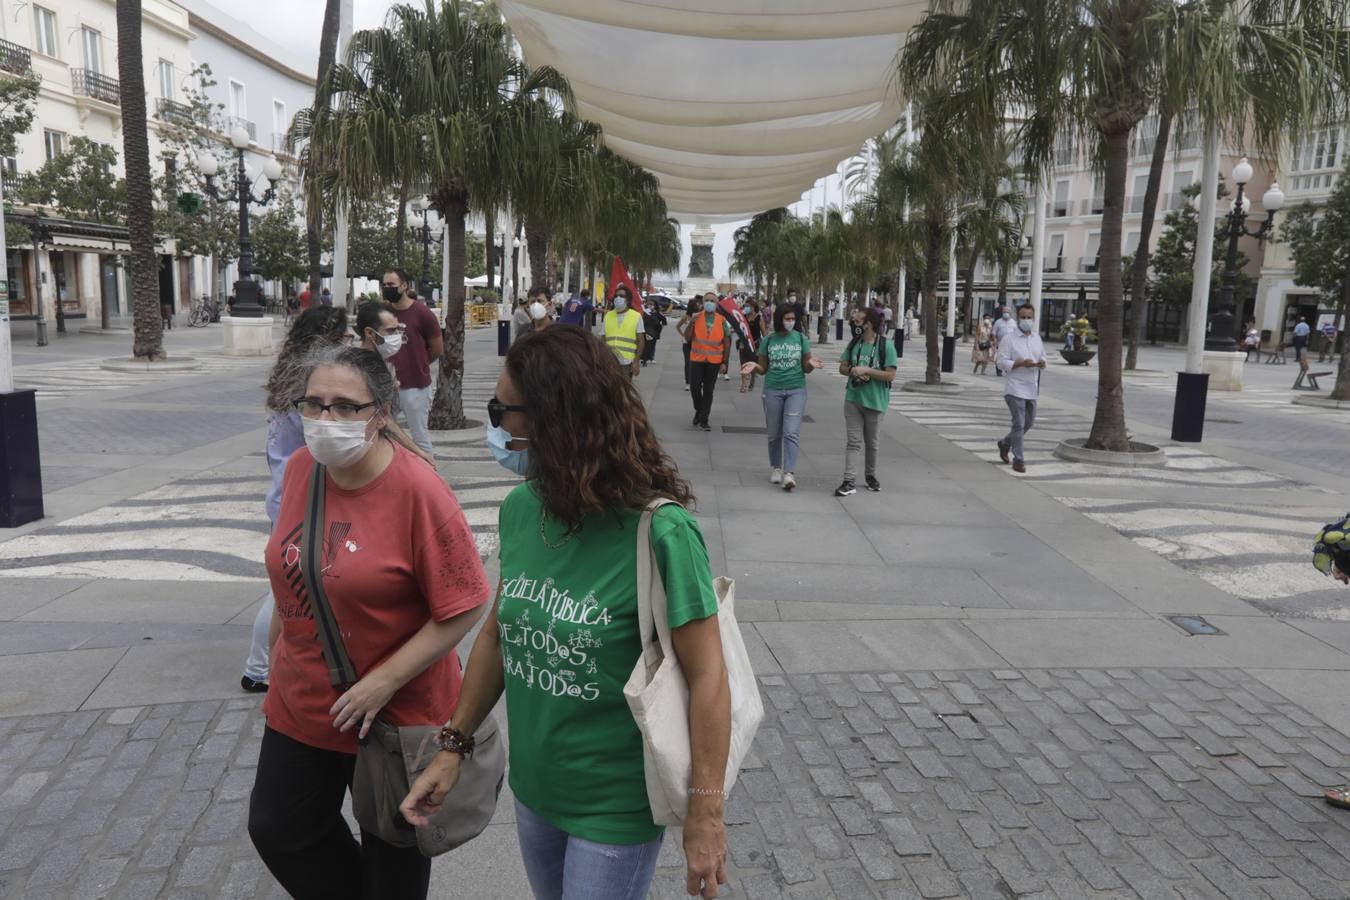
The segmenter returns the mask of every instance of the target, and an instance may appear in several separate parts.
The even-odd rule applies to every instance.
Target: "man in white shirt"
[[[1007,375],[1005,386],[1005,401],[1011,413],[1011,431],[997,443],[1001,459],[1006,465],[1011,451],[1013,471],[1024,474],[1024,434],[1034,426],[1041,372],[1045,368],[1046,358],[1041,338],[1036,332],[1034,307],[1025,303],[1017,309],[1016,329],[999,342],[997,364]]]
[[[1000,316],[994,323],[993,333],[996,375],[1001,376],[1005,373],[1001,366],[1001,354],[1000,349],[1005,338],[1016,334],[1018,327],[1015,321],[1011,310],[1007,307],[1003,307],[1000,311]]]

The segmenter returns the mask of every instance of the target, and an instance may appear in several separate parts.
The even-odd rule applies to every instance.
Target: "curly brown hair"
[[[303,394],[311,366],[307,358],[310,353],[321,347],[341,344],[347,330],[347,311],[340,307],[317,306],[304,311],[293,323],[270,374],[266,387],[267,396],[266,405],[269,410],[277,412],[289,412],[295,399]]]
[[[589,515],[622,509],[640,510],[658,495],[688,506],[695,500],[689,483],[680,476],[676,465],[657,440],[641,398],[612,351],[602,341],[584,329],[552,328],[526,335],[511,346],[505,365],[527,411],[531,479],[547,513],[567,526],[569,534],[578,531]]]

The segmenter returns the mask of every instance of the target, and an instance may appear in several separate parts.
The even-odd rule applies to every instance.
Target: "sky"
[[[256,28],[293,53],[285,62],[302,71],[314,71],[317,67],[318,48],[325,0],[228,0],[207,0],[210,4]],[[729,279],[729,258],[734,246],[734,230],[746,222],[713,224],[715,236],[713,252],[716,276],[720,281]],[[354,0],[354,28],[359,29],[379,26],[392,3],[387,0]],[[837,175],[816,183],[814,190],[816,207],[826,202],[833,206],[839,203],[840,179]],[[682,256],[679,276],[687,272],[690,253],[689,237],[694,221],[681,221]],[[808,215],[808,203],[804,200],[794,206],[794,212],[803,216]]]

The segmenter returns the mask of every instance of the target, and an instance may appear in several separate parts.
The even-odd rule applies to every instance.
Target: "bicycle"
[[[206,327],[210,322],[218,320],[214,301],[208,297],[203,296],[192,304],[188,322],[189,327]]]

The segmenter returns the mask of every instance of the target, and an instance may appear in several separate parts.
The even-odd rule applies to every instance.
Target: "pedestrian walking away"
[[[1323,340],[1319,354],[1319,363],[1334,359],[1336,350],[1337,328],[1335,322],[1327,319],[1320,327]]]
[[[716,294],[708,292],[704,297],[700,312],[695,315],[687,331],[690,342],[690,390],[694,411],[693,425],[705,431],[711,431],[709,420],[717,376],[727,372],[731,342],[731,329],[725,318],[719,313]]]
[[[1300,318],[1293,330],[1293,338],[1292,342],[1296,360],[1306,369],[1306,363],[1303,357],[1308,345],[1311,328],[1305,318]]]
[[[516,827],[526,875],[536,900],[636,900],[647,897],[663,837],[648,800],[642,737],[622,690],[640,656],[636,537],[639,518],[650,500],[675,500],[653,514],[650,543],[664,592],[673,648],[688,685],[689,753],[692,759],[688,814],[682,830],[689,890],[711,899],[725,879],[724,787],[731,729],[731,701],[708,553],[697,522],[685,509],[693,494],[657,441],[638,392],[600,340],[578,329],[553,329],[512,346],[488,411],[503,465],[528,477],[500,504],[501,576],[495,604],[473,646],[458,706],[445,731],[471,735],[505,693],[510,786],[516,799]],[[401,811],[415,825],[436,810],[458,779],[462,755],[442,750],[412,786]]]
[[[744,375],[746,364],[757,361],[757,348],[762,338],[762,330],[760,312],[755,300],[747,300],[742,310],[747,321],[750,332],[750,341],[738,341],[738,354],[742,372],[740,392],[744,393],[754,389],[757,373],[753,370]]]
[[[1006,373],[1004,398],[1011,414],[1011,430],[998,444],[1001,460],[1008,464],[1010,453],[1014,472],[1025,473],[1024,438],[1035,422],[1041,373],[1047,364],[1042,339],[1036,332],[1034,308],[1028,303],[1018,307],[1016,325],[1017,331],[1002,340],[999,346],[997,365]]]
[[[376,353],[384,360],[397,387],[397,377],[391,360],[405,344],[406,334],[404,327],[398,320],[390,306],[382,301],[368,301],[358,307],[355,328],[361,348]],[[435,468],[437,464],[434,456],[423,450],[392,417],[386,426],[392,438]],[[394,409],[398,409],[396,397]]]
[[[994,355],[993,344],[993,324],[989,316],[984,316],[976,328],[974,345],[972,349],[973,374],[987,374],[987,367]]]
[[[852,338],[840,362],[839,371],[848,378],[845,389],[846,446],[843,479],[834,496],[848,496],[856,493],[856,472],[859,452],[863,452],[865,483],[870,491],[878,492],[882,489],[876,473],[881,423],[890,401],[890,392],[898,364],[894,343],[886,339],[884,318],[871,308],[856,310],[852,315]]]
[[[644,303],[644,314],[643,321],[646,338],[645,344],[641,358],[642,365],[646,366],[655,359],[656,345],[668,320],[654,301],[649,300]]]
[[[1018,327],[1011,310],[1005,306],[999,309],[999,318],[994,322],[993,331],[993,344],[992,348],[995,364],[995,374],[1002,377],[1005,373],[1000,366],[999,359],[1000,348],[1005,339],[1017,333]]]
[[[742,375],[752,371],[765,375],[762,399],[765,412],[770,470],[770,483],[781,484],[784,490],[791,491],[796,487],[795,468],[800,444],[800,430],[807,400],[805,375],[822,367],[823,363],[811,356],[809,341],[797,328],[796,306],[785,304],[774,311],[774,331],[760,344],[757,362],[742,367]]]
[[[435,456],[428,425],[432,392],[430,361],[440,359],[445,347],[440,323],[435,314],[425,303],[410,296],[408,274],[400,269],[390,269],[383,274],[382,295],[406,331],[404,346],[391,358],[397,375],[399,406],[406,422],[407,430],[417,444],[429,455]]]
[[[589,316],[594,309],[590,299],[590,292],[582,289],[580,296],[571,298],[563,304],[562,310],[559,319],[560,324],[588,327],[589,321]]]
[[[344,795],[353,780],[358,742],[366,737],[377,716],[391,725],[440,725],[455,713],[462,671],[454,649],[478,619],[491,594],[471,530],[452,492],[430,467],[390,439],[386,431],[396,388],[379,355],[357,348],[332,348],[321,353],[305,380],[304,395],[295,401],[306,443],[287,463],[277,524],[265,548],[266,569],[276,601],[271,685],[262,709],[266,718],[248,816],[248,833],[264,864],[292,897],[424,900],[429,885],[430,861],[415,847],[394,846],[361,827],[359,844],[343,814]],[[310,540],[322,541],[320,581],[358,680],[353,685],[333,686],[313,615],[302,558]],[[306,526],[315,465],[320,466],[323,518]]]
[[[628,372],[630,378],[640,375],[640,358],[645,348],[646,338],[642,312],[636,309],[630,308],[632,300],[628,288],[621,286],[614,291],[613,308],[604,315],[602,330],[604,341]]]
[[[301,312],[288,334],[269,375],[266,387],[268,416],[265,453],[272,480],[264,500],[269,521],[274,529],[281,500],[282,486],[288,459],[304,445],[302,424],[293,402],[304,394],[309,355],[320,348],[341,346],[348,330],[346,310],[318,307]],[[269,686],[270,631],[274,607],[273,595],[270,590],[263,600],[254,619],[249,650],[241,679],[241,688],[248,693],[266,692]]]

